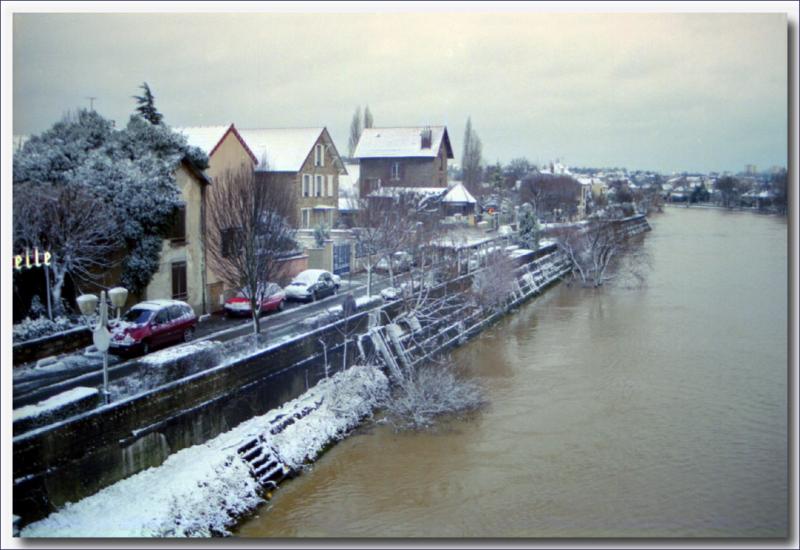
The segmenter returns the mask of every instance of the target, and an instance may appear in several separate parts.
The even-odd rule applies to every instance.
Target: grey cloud
[[[447,123],[458,158],[464,124],[469,115],[482,138],[487,162],[523,155],[543,161],[559,156],[574,164],[614,165],[671,170],[740,170],[746,162],[766,166],[786,163],[786,21],[784,15],[732,14],[541,14],[411,13],[403,14],[17,14],[14,19],[14,133],[42,132],[68,110],[88,105],[87,95],[98,96],[97,110],[123,124],[134,107],[131,98],[141,81],[149,81],[167,121],[178,126],[234,122],[240,126],[328,126],[341,150],[345,147],[350,117],[355,107],[369,103],[378,124],[399,125]]]

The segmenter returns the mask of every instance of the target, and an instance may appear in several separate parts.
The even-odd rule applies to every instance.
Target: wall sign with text
[[[13,266],[15,270],[20,271],[24,269],[30,269],[35,267],[48,266],[51,264],[52,253],[48,251],[39,252],[38,248],[34,248],[32,253],[28,248],[24,254],[15,255],[13,259]]]

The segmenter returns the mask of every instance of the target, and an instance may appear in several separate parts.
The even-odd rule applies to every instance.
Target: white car
[[[394,272],[401,272],[409,270],[413,264],[413,257],[407,252],[400,251],[393,254],[391,266]],[[389,259],[386,257],[382,257],[375,267],[377,271],[389,271]]]
[[[311,301],[315,301],[327,296],[334,295],[340,286],[340,278],[332,274],[328,271],[319,269],[310,269],[302,272],[295,277],[290,284],[284,288],[285,298],[290,300]]]

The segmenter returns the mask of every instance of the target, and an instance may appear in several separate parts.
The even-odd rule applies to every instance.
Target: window
[[[170,319],[174,321],[179,319],[185,314],[185,310],[183,306],[174,305],[168,308]]]
[[[440,162],[439,165],[439,170],[442,171],[445,169],[445,156],[443,155],[439,157]]]
[[[317,144],[315,147],[315,161],[314,165],[319,167],[324,166],[324,144]]]
[[[154,325],[161,325],[165,324],[169,322],[169,313],[167,308],[166,308],[159,311],[154,320]]]
[[[399,180],[400,178],[400,163],[398,162],[394,162],[391,167],[391,179],[394,180]]]
[[[174,262],[172,265],[172,299],[185,300],[187,297],[186,261],[182,262]]]
[[[327,196],[329,197],[333,197],[334,195],[334,176],[332,175],[328,175],[327,178]]]
[[[310,226],[310,209],[305,208],[301,210],[302,219],[301,224],[302,228],[309,228]]]
[[[241,247],[241,239],[237,228],[228,228],[221,231],[222,243],[222,251],[223,257],[229,257],[238,253]]]
[[[168,238],[173,241],[186,241],[186,208],[184,204],[177,207],[172,220],[168,234]]]
[[[315,196],[318,197],[324,196],[323,195],[324,179],[324,175],[316,175],[316,183]]]
[[[302,174],[302,196],[307,197],[311,196],[311,184],[312,182],[311,175],[307,174]]]

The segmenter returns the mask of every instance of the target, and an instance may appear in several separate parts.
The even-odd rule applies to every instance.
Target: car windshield
[[[133,308],[126,313],[123,317],[123,320],[126,322],[136,324],[146,324],[152,317],[155,311],[147,309],[141,309]]]

